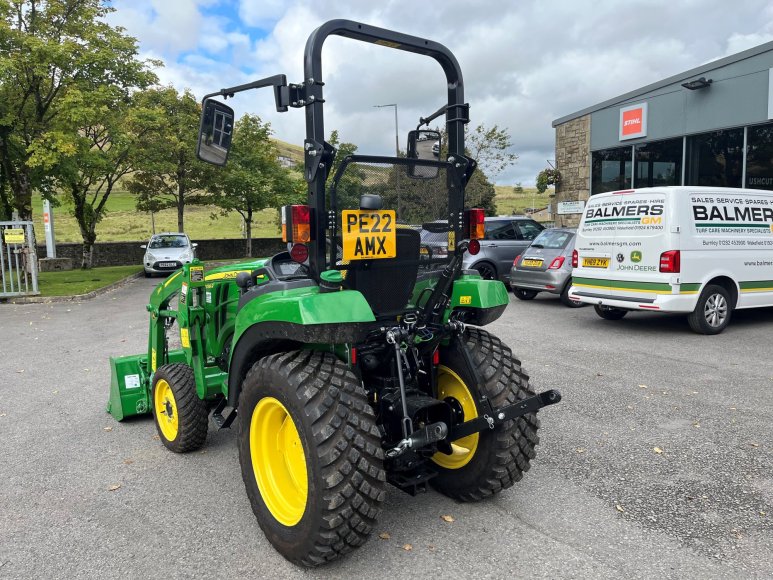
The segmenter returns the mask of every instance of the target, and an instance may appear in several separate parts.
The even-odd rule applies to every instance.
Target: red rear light
[[[572,265],[573,269],[578,267],[579,259],[578,253],[576,249],[574,249],[572,253]]]
[[[304,244],[297,243],[292,246],[290,251],[290,255],[293,261],[298,263],[302,263],[306,261],[309,255],[308,247]]]
[[[559,269],[563,266],[565,259],[563,256],[557,256],[552,262],[549,267],[549,269]]]
[[[464,230],[465,238],[471,240],[483,239],[484,235],[484,227],[485,213],[483,209],[477,208],[465,209],[465,226]]]
[[[480,244],[478,240],[476,239],[472,239],[474,240],[470,240],[468,247],[468,252],[472,255],[476,255],[479,253],[480,249]]]
[[[294,242],[305,243],[311,241],[310,230],[311,212],[309,206],[305,205],[282,206],[282,239],[286,242]]]
[[[520,263],[521,260],[523,256],[523,254],[519,254],[514,260],[513,265],[517,267]]]
[[[437,348],[433,353],[433,357],[432,361],[435,366],[439,365],[440,361],[440,356],[439,351]]]
[[[351,365],[356,365],[357,363],[357,349],[355,348],[351,348],[350,353],[350,359]]]
[[[662,253],[660,257],[660,265],[659,270],[663,273],[680,273],[680,250],[671,250]]]

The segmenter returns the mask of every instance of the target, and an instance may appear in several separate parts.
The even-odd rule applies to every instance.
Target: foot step
[[[214,425],[218,430],[222,429],[229,428],[237,416],[237,412],[236,408],[228,407],[227,398],[221,398],[215,408],[210,415],[210,419]]]

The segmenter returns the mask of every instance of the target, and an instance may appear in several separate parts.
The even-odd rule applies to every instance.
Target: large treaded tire
[[[312,567],[334,560],[366,542],[376,523],[385,495],[386,476],[383,466],[383,454],[373,412],[359,381],[346,365],[331,354],[306,350],[271,355],[256,362],[246,376],[239,399],[238,444],[242,475],[254,514],[267,538],[279,553],[295,564]],[[260,493],[251,458],[251,418],[259,400],[272,396],[281,402],[294,422],[303,447],[308,475],[308,490],[305,510],[300,520],[294,526],[285,526],[272,515]]]
[[[208,425],[208,413],[206,403],[198,397],[193,370],[189,365],[183,363],[160,365],[154,373],[151,400],[155,400],[155,391],[158,381],[164,379],[169,385],[174,395],[178,417],[178,434],[173,440],[168,440],[159,426],[159,420],[155,406],[153,412],[156,428],[161,441],[170,450],[176,453],[186,453],[200,449],[206,441]]]
[[[429,482],[438,490],[449,497],[465,502],[482,500],[510,487],[522,479],[524,473],[530,469],[530,461],[536,457],[535,446],[540,442],[537,433],[540,423],[535,414],[529,414],[515,420],[508,421],[492,430],[481,431],[474,457],[465,466],[458,469],[447,469],[437,466],[439,474]],[[534,395],[520,361],[513,357],[511,350],[496,337],[481,329],[467,328],[464,338],[476,368],[483,381],[482,394],[477,391],[474,380],[457,345],[453,344],[441,350],[441,364],[450,368],[461,377],[476,401],[484,394],[495,408],[511,404]],[[483,415],[484,409],[478,408],[479,417]]]

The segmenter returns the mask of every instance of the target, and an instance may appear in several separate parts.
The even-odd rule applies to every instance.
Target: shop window
[[[759,189],[773,190],[773,123],[748,128],[747,141],[746,182],[745,187]]]
[[[719,131],[688,137],[687,148],[686,185],[721,187],[741,187],[743,156],[743,128]]]
[[[634,184],[635,188],[646,187],[667,186],[680,185],[683,153],[683,140],[680,138],[663,141],[635,145],[636,174]]]
[[[592,152],[592,173],[591,194],[627,189],[631,188],[632,162],[632,152],[631,147],[623,147]]]

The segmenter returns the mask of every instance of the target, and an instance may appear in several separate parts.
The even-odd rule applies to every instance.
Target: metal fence
[[[0,222],[0,298],[39,294],[37,260],[33,226],[32,222]]]

